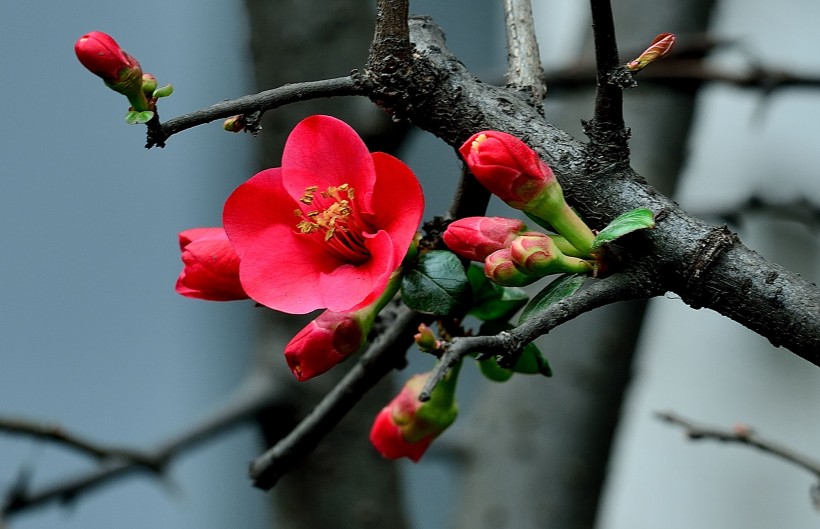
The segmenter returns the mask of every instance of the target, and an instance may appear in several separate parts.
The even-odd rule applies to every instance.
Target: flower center
[[[364,244],[363,225],[354,208],[354,189],[346,183],[336,186],[331,186],[320,192],[317,185],[306,187],[305,193],[298,201],[312,209],[297,209],[293,211],[300,220],[296,225],[301,234],[314,236],[319,235],[331,251],[335,253],[343,260],[355,264],[366,260],[370,255]]]

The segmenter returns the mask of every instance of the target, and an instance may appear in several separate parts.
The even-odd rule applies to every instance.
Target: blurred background
[[[165,149],[144,150],[144,128],[124,124],[127,103],[81,67],[72,51],[75,40],[92,29],[108,32],[162,84],[172,81],[177,91],[159,106],[163,120],[282,82],[343,75],[362,65],[371,34],[359,27],[331,34],[310,24],[372,15],[371,2],[327,2],[322,13],[299,1],[238,2],[141,2],[137,13],[131,5],[89,0],[75,5],[47,0],[8,7],[0,37],[2,137],[0,320],[0,415],[55,423],[100,442],[137,447],[153,446],[210,411],[258,365],[260,347],[284,365],[272,334],[284,344],[298,327],[278,331],[249,303],[211,303],[179,297],[172,287],[181,268],[176,233],[190,227],[219,225],[223,201],[234,187],[279,156],[282,135],[314,106],[268,113],[264,138],[227,134],[217,122],[173,136]],[[744,448],[692,443],[652,416],[661,410],[724,426],[747,422],[761,433],[820,459],[820,428],[814,404],[820,397],[818,369],[709,310],[693,311],[670,294],[647,304],[583,316],[540,342],[557,372],[551,380],[517,377],[505,385],[492,384],[466,369],[460,391],[462,415],[419,464],[398,463],[400,499],[408,527],[597,527],[601,529],[816,526],[819,516],[809,500],[812,477],[786,463]],[[736,230],[749,247],[816,282],[820,277],[820,246],[817,235],[820,97],[819,87],[767,91],[717,83],[657,86],[638,78],[641,85],[625,95],[636,170],[692,212]],[[165,480],[134,474],[65,505],[53,504],[17,515],[6,523],[12,528],[233,528],[294,527],[247,478],[247,463],[265,448],[256,424],[247,424],[175,459]],[[687,2],[629,0],[615,4],[622,56],[645,47],[658,32],[679,32],[678,45],[702,41],[704,29],[719,42],[708,63],[724,74],[751,72],[757,65],[815,77],[820,70],[820,38],[813,37],[820,6],[812,0]],[[542,57],[553,77],[546,109],[551,120],[581,138],[580,120],[591,117],[590,89],[562,82],[562,68],[582,67],[589,52],[588,6],[568,0],[534,0]],[[480,0],[464,4],[413,0],[411,12],[432,15],[446,30],[450,47],[479,78],[502,84],[505,62],[502,3]],[[33,489],[93,468],[93,462],[49,443],[0,434],[0,493],[29,477]],[[460,165],[449,147],[420,130],[392,130],[391,145],[424,182],[429,217],[445,212]],[[368,137],[384,131],[366,100],[350,100],[337,112]],[[411,353],[411,365],[396,376],[396,383],[430,366],[430,358]],[[794,205],[802,201],[815,207],[783,215],[749,204]],[[349,61],[332,56],[342,48],[329,39],[352,39]],[[325,70],[290,79],[289,73],[325,60]],[[345,441],[368,449],[366,427]],[[356,488],[343,479],[314,486]],[[297,506],[318,509],[308,495]],[[279,40],[272,52],[260,43]],[[492,213],[510,214],[495,202]]]

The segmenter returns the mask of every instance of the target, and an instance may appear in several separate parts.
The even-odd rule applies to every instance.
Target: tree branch
[[[569,297],[559,301],[552,305],[537,317],[528,320],[514,329],[492,336],[459,337],[452,340],[428,379],[420,394],[420,400],[424,401],[429,400],[432,391],[446,373],[466,355],[479,351],[484,355],[497,355],[503,357],[515,357],[520,353],[524,346],[558,326],[585,313],[608,304],[626,300],[647,298],[663,293],[652,288],[651,284],[637,276],[638,272],[630,273],[623,272],[595,281],[586,288]]]
[[[262,113],[289,104],[305,100],[341,96],[365,95],[361,85],[351,76],[316,81],[290,84],[255,94],[221,102],[191,113],[174,118],[148,129],[146,148],[155,146],[164,147],[167,139],[178,132],[219,119],[239,114],[247,115],[256,112]]]
[[[515,90],[526,91],[531,102],[542,110],[542,102],[546,94],[547,89],[544,72],[542,67],[530,0],[504,0],[508,56],[507,85]]]
[[[427,18],[411,19],[411,34],[416,50],[407,75],[371,76],[370,98],[401,119],[405,119],[430,132],[457,148],[473,133],[480,130],[499,130],[515,135],[534,147],[553,169],[572,204],[592,227],[600,229],[623,212],[644,206],[655,212],[657,225],[654,230],[637,234],[624,241],[623,256],[625,262],[640,263],[646,274],[641,280],[656,281],[655,288],[674,292],[695,308],[708,307],[737,321],[778,345],[783,345],[816,365],[820,365],[820,289],[800,276],[764,259],[741,244],[734,235],[690,215],[651,187],[629,167],[600,162],[586,146],[545,121],[531,106],[510,96],[507,90],[479,82],[455,57],[448,52],[441,31]]]
[[[264,489],[271,489],[282,476],[286,473],[306,455],[311,452],[326,434],[335,427],[346,414],[361,398],[370,389],[393,369],[404,363],[406,349],[412,342],[413,332],[422,320],[420,315],[405,307],[401,307],[394,322],[361,357],[345,376],[303,420],[285,437],[251,463],[250,474],[255,486]]]
[[[759,436],[753,429],[745,425],[737,425],[730,430],[695,423],[671,412],[658,412],[655,417],[663,421],[682,428],[686,436],[692,441],[708,440],[745,445],[754,448],[800,467],[814,475],[814,477],[820,480],[820,462],[806,455],[801,454],[790,448]]]
[[[151,467],[152,461],[145,459],[143,453],[126,448],[117,447],[100,444],[68,431],[59,425],[37,422],[21,418],[8,418],[0,418],[0,431],[10,434],[14,434],[52,441],[65,447],[85,454],[99,460],[110,459],[120,459],[131,460],[136,464]]]
[[[262,410],[276,406],[284,406],[279,389],[274,386],[269,378],[263,375],[256,375],[246,380],[229,398],[225,403],[218,407],[209,415],[149,450],[127,450],[123,451],[99,449],[106,457],[98,469],[30,491],[16,487],[10,491],[0,512],[0,517],[13,515],[50,502],[72,500],[96,488],[136,471],[149,471],[156,475],[161,475],[172,461],[183,453],[252,418]],[[74,438],[69,444],[76,448],[87,444]],[[87,452],[97,452],[100,446],[89,443],[93,448]]]
[[[616,165],[627,165],[629,160],[628,140],[630,135],[624,125],[623,114],[623,88],[634,83],[631,74],[620,63],[610,0],[590,0],[596,64],[596,91],[594,116],[592,120],[584,123],[584,131],[589,138],[593,158],[603,158],[606,162]]]

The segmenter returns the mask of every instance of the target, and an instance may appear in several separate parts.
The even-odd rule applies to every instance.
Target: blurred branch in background
[[[709,440],[731,444],[740,444],[756,449],[802,468],[812,474],[819,480],[813,485],[810,492],[812,501],[815,507],[820,511],[820,461],[804,454],[799,453],[793,449],[758,435],[754,428],[740,423],[736,424],[730,429],[726,429],[697,423],[671,412],[657,412],[656,417],[660,420],[681,428],[688,439],[695,441]]]

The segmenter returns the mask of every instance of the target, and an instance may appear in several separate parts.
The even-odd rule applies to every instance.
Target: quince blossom
[[[264,170],[237,188],[226,202],[223,215],[225,229],[240,258],[239,276],[243,289],[258,303],[287,313],[302,314],[321,308],[337,312],[346,312],[369,305],[383,292],[394,270],[400,266],[417,230],[423,213],[424,203],[421,187],[413,172],[398,159],[383,153],[369,153],[364,143],[350,126],[333,117],[317,115],[306,118],[293,129],[285,144],[281,167]]]

